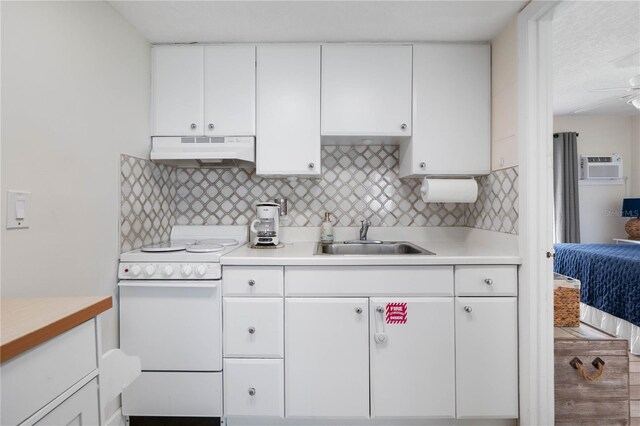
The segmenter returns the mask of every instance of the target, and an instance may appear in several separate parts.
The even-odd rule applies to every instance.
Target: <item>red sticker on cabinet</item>
[[[407,320],[407,303],[388,303],[386,306],[386,324],[406,324]]]

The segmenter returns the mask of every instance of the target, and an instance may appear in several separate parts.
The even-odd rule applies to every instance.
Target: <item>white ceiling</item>
[[[527,0],[508,1],[108,1],[111,5],[147,39],[153,43],[224,42],[303,42],[320,41],[324,42],[347,41],[489,41],[527,4]]]
[[[640,73],[640,1],[585,1],[567,3],[558,9],[553,21],[554,115],[574,115],[574,111],[594,104],[600,101],[628,94],[624,91],[590,92],[590,90],[601,88],[629,86],[629,79]],[[638,110],[622,101],[613,101],[579,115],[631,115],[640,114]]]

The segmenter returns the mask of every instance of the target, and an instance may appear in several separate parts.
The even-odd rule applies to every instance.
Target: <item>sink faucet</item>
[[[360,240],[367,240],[367,235],[369,228],[371,225],[371,221],[369,220],[361,220],[361,227],[359,231],[359,234]]]

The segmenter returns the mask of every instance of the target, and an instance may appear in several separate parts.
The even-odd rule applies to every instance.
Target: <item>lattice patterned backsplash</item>
[[[424,203],[420,197],[420,179],[398,179],[398,148],[393,146],[323,146],[322,151],[322,177],[318,179],[265,179],[255,175],[255,170],[233,169],[175,169],[124,155],[122,157],[122,250],[126,251],[148,243],[168,239],[170,228],[173,224],[248,224],[255,217],[254,208],[255,202],[270,200],[280,195],[289,199],[289,226],[320,226],[324,211],[333,212],[334,224],[341,226],[359,226],[359,219],[369,218],[374,226],[467,226],[517,234],[517,168],[497,171],[488,176],[477,178],[480,184],[478,201],[474,205],[456,204]]]
[[[248,171],[236,169],[181,169],[177,171],[176,223],[181,224],[248,224],[255,217],[254,206],[257,202],[273,200],[277,195],[289,198],[290,226],[320,226],[324,211],[332,212],[335,224],[341,226],[358,226],[361,219],[369,218],[374,226],[464,226],[465,218],[464,206],[456,204],[425,204],[420,197],[420,181],[415,179],[400,180],[398,176],[398,148],[389,146],[363,147],[339,146],[327,146],[322,149],[322,177],[318,179],[265,179],[255,175],[255,170]]]
[[[467,204],[466,215],[466,226],[482,229],[513,234],[518,234],[518,220],[519,216],[518,193],[518,166],[495,171],[488,175],[477,178],[479,186],[478,198],[475,204]]]
[[[120,246],[122,252],[128,251],[149,244],[168,240],[171,228],[175,223],[175,200],[176,186],[175,181],[176,173],[174,168],[156,164],[150,161],[121,154],[121,210],[120,225],[121,235]]]

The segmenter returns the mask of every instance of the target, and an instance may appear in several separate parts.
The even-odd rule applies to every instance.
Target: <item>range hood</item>
[[[231,167],[246,168],[255,168],[255,137],[211,137],[200,136],[196,137],[152,137],[152,144],[150,159],[155,162],[183,168],[227,168]]]

